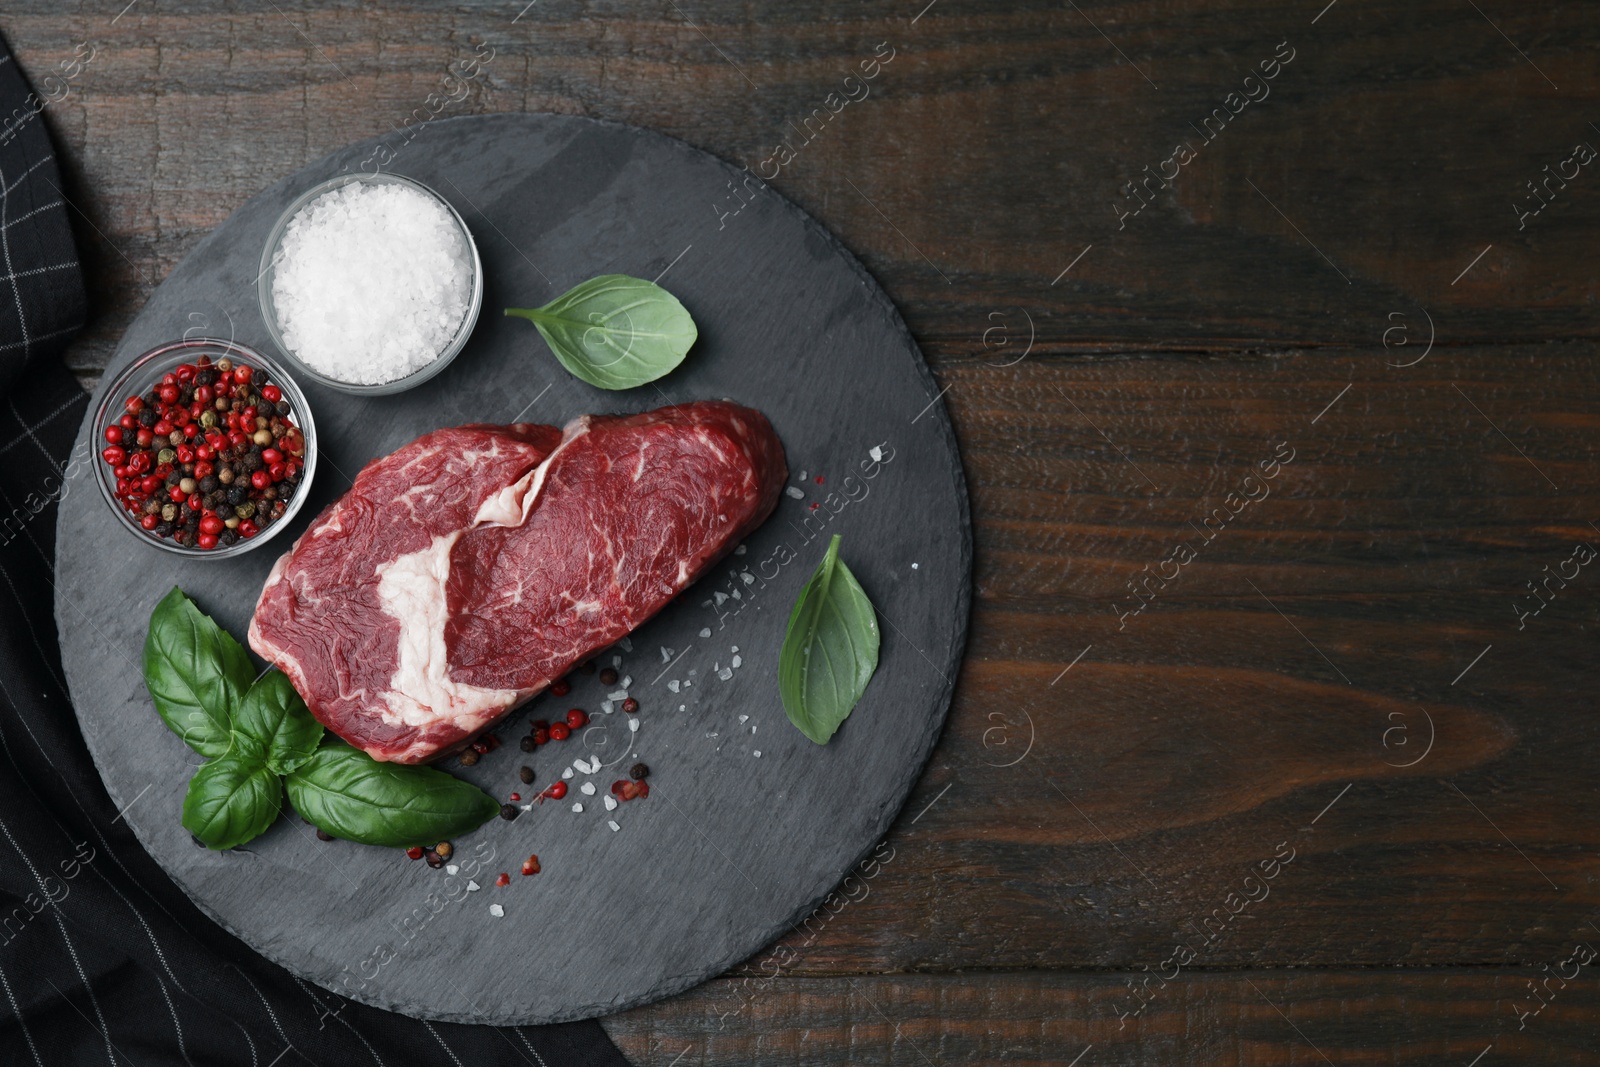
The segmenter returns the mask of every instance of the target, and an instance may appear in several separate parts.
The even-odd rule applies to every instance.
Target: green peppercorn
[[[169,503],[162,506],[160,513],[164,521],[169,523],[173,522],[177,519],[179,510],[177,505],[173,503]]]
[[[246,500],[235,505],[235,514],[241,519],[248,519],[253,517],[256,513],[256,505],[248,500]]]
[[[186,439],[183,430],[175,429],[168,434],[168,440],[171,445],[175,447],[183,443]]]
[[[173,463],[176,459],[176,452],[170,448],[164,448],[159,451],[157,458],[158,465],[164,465]]]
[[[199,420],[201,426],[206,429],[211,429],[215,427],[217,423],[217,419],[215,411],[211,410],[206,410],[201,413]]]

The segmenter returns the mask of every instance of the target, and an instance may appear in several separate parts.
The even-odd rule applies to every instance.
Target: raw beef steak
[[[314,714],[334,732],[379,760],[422,763],[458,746],[589,656],[608,647],[658,611],[771,514],[787,475],[781,445],[761,413],[724,402],[699,402],[632,416],[579,418],[551,442],[548,428],[468,428],[440,433],[508,435],[540,459],[519,468],[494,450],[490,462],[450,463],[446,477],[465,483],[448,492],[431,482],[417,488],[409,477],[432,434],[367,467],[349,494],[330,508],[273,570],[249,631],[252,647],[287,671]],[[383,533],[355,535],[352,528],[374,514]]]

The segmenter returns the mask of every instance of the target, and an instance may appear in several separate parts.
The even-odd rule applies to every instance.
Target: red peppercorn
[[[280,462],[283,458],[282,454],[276,449],[271,447],[267,447],[263,449],[261,454],[263,462],[269,465]]]
[[[635,713],[639,710],[639,704],[637,700],[631,697],[627,697],[622,703],[622,710],[626,713],[630,714]]]
[[[238,528],[239,532],[242,537],[248,538],[253,536],[259,532],[259,527],[251,520],[243,520]]]
[[[169,420],[162,418],[156,422],[152,428],[153,433],[157,436],[164,437],[169,436],[174,427]]]
[[[175,404],[179,398],[180,392],[176,384],[162,386],[159,391],[159,397],[163,403],[168,405]]]
[[[568,789],[566,781],[557,781],[545,790],[545,794],[552,799],[558,800],[562,799],[566,796]]]
[[[535,729],[531,735],[536,746],[544,745],[550,741],[548,727]]]
[[[180,364],[173,372],[179,382],[186,383],[192,381],[196,373],[196,367],[189,364]]]
[[[554,696],[561,697],[570,693],[571,686],[567,679],[563,678],[554,682],[550,687],[550,691]]]
[[[215,534],[207,533],[200,533],[197,538],[197,544],[199,548],[208,550],[215,547],[218,543],[218,539]]]
[[[150,475],[142,479],[139,487],[141,492],[147,495],[155,493],[160,487],[162,483],[162,478],[154,475]]]
[[[203,498],[199,492],[195,492],[189,495],[188,500],[189,507],[194,511],[201,511],[203,507]]]
[[[104,432],[104,436],[107,443],[111,445],[118,445],[122,443],[123,435],[123,428],[117,425],[107,426]]]
[[[102,456],[105,462],[109,465],[115,466],[122,465],[125,461],[126,452],[119,446],[114,445],[106,448],[102,451]]]
[[[251,474],[251,483],[253,487],[259,490],[263,490],[269,487],[272,483],[272,477],[269,471],[265,470],[257,470]]]
[[[125,404],[125,408],[128,413],[136,416],[144,410],[145,404],[142,397],[136,395],[128,398]]]
[[[136,432],[135,440],[138,447],[143,448],[149,448],[153,444],[154,436],[150,429],[140,427]]]
[[[160,516],[156,514],[149,514],[141,516],[140,523],[142,528],[148,531],[154,529],[160,522]]]
[[[496,887],[507,887],[510,883],[510,876],[506,873],[502,872],[497,876],[495,883]]]
[[[273,482],[281,482],[287,476],[287,467],[282,461],[269,465],[268,472]]]
[[[264,399],[275,404],[282,399],[282,395],[281,391],[276,385],[269,385],[262,387],[261,394]]]
[[[541,868],[537,855],[531,855],[523,863],[521,867],[521,873],[525,876],[529,876],[539,873]]]
[[[194,399],[195,403],[203,406],[211,403],[214,398],[214,393],[211,387],[202,385],[195,388]]]
[[[508,799],[512,802],[520,802],[522,798],[519,792],[512,792]]]
[[[225,527],[225,523],[213,513],[208,513],[200,520],[200,528],[203,533],[216,535],[220,533]]]
[[[202,479],[214,473],[215,468],[213,463],[201,461],[197,461],[195,465],[194,476],[197,479]]]
[[[239,364],[234,367],[232,373],[234,381],[241,384],[248,383],[251,379],[253,375],[253,370],[249,365]]]
[[[569,727],[566,723],[559,722],[552,725],[549,729],[548,733],[551,740],[558,741],[565,741],[570,735],[571,731]]]
[[[179,486],[174,485],[170,489],[168,495],[170,499],[173,503],[183,503],[187,498],[187,494],[185,494]]]
[[[421,859],[424,854],[424,849],[420,846],[412,846],[406,850],[406,854],[410,859],[415,860]]]
[[[583,728],[588,722],[589,718],[582,709],[574,708],[567,712],[566,717],[566,722],[569,727],[574,730]]]

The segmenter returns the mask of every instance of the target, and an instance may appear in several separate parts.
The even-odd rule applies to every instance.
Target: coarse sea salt
[[[473,286],[472,253],[453,215],[438,199],[408,186],[357,181],[326,192],[299,210],[288,224],[279,243],[272,280],[272,298],[283,343],[296,358],[316,372],[344,383],[376,385],[408,376],[434,360],[452,342],[467,313]]]

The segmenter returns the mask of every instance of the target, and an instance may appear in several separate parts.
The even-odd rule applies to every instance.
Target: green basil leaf
[[[211,849],[220,850],[231,848],[254,838],[266,830],[279,816],[283,789],[279,776],[248,753],[231,752],[201,765],[192,778],[182,807],[182,825]]]
[[[780,654],[779,671],[780,694],[789,719],[812,741],[825,745],[853,709],[877,667],[880,639],[874,608],[852,573],[838,556],[840,536],[834,534],[822,564],[805,585],[792,612]]]
[[[313,825],[338,838],[374,845],[405,847],[430,844],[474,829],[498,813],[499,804],[476,786],[429,767],[380,762],[344,743],[325,743],[311,759],[286,778],[288,794],[296,810]]]
[[[587,280],[539,309],[506,308],[505,315],[526,318],[533,322],[562,365],[575,376],[592,385],[609,390],[625,389],[652,382],[679,366],[698,334],[691,315],[673,295],[651,282],[616,273]]]
[[[197,608],[179,588],[174,587],[158,604],[152,614],[143,653],[143,669],[146,684],[161,719],[182,740],[202,756],[219,757],[229,751],[231,713],[251,685],[255,672],[242,645]]]
[[[233,715],[234,750],[250,754],[279,775],[291,773],[313,756],[323,735],[323,726],[312,715],[286,675],[278,670],[271,670],[255,681]]]

